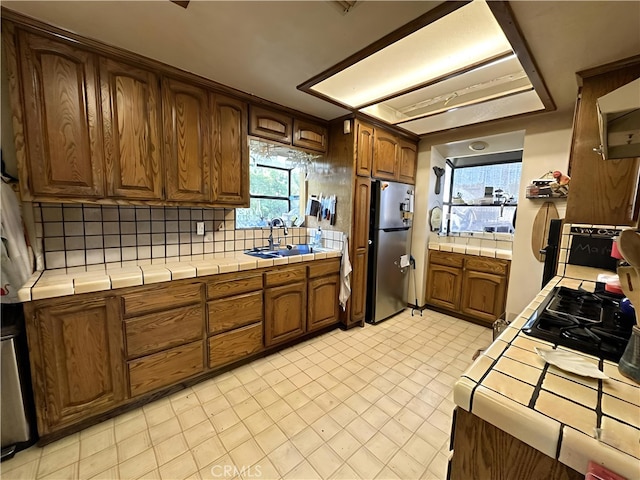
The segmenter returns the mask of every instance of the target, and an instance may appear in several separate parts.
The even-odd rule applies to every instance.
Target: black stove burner
[[[586,353],[617,362],[624,353],[635,320],[623,317],[619,307],[619,297],[605,293],[602,284],[597,284],[596,293],[560,287],[554,289],[523,328],[525,334]]]

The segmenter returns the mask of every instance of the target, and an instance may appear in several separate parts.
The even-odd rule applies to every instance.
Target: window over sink
[[[256,139],[250,139],[250,208],[236,208],[236,228],[246,228],[267,227],[270,220],[274,218],[281,218],[290,226],[300,225],[305,216],[301,212],[300,198],[306,198],[306,177],[313,169],[316,156],[305,152]]]
[[[445,166],[444,199],[443,214],[447,221],[444,227],[446,233],[485,232],[499,232],[510,233],[514,232],[522,163],[522,151],[472,157],[448,158]]]

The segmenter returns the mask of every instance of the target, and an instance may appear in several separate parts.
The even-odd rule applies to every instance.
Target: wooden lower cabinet
[[[510,262],[506,260],[484,257],[473,256],[450,252],[433,251],[429,252],[426,293],[426,304],[443,309],[467,319],[489,326],[505,312],[506,297]]]
[[[262,322],[263,316],[263,295],[262,290],[259,291],[230,297],[208,302],[207,306],[208,310],[208,331],[210,334],[223,332],[244,326],[256,322]]]
[[[152,391],[181,381],[203,372],[204,367],[203,356],[203,342],[202,340],[149,355],[128,363],[130,391],[132,397]]]
[[[113,414],[157,398],[181,384],[199,381],[234,363],[256,355],[271,346],[273,351],[286,342],[293,342],[305,333],[338,324],[338,294],[340,259],[335,258],[284,266],[216,275],[207,278],[178,280],[166,283],[27,302],[24,306],[39,434],[41,446],[106,418]]]
[[[306,282],[300,282],[292,284],[265,289],[265,345],[270,346],[285,342],[295,338],[305,333],[306,328]]]
[[[53,299],[25,304],[26,321],[39,434],[44,435],[85,418],[111,409],[122,403],[126,395],[122,346],[122,325],[119,314],[116,298],[92,298],[84,296],[77,299]]]
[[[466,314],[490,322],[497,320],[504,312],[506,285],[507,281],[505,277],[500,275],[469,270],[465,270],[463,277],[461,311]]]
[[[339,314],[338,309],[338,301],[339,285],[340,279],[338,274],[328,276],[310,279],[308,283],[307,331],[312,331],[337,323]]]
[[[213,336],[208,339],[209,354],[209,367],[212,368],[228,364],[246,357],[263,349],[263,326],[261,322],[236,329],[217,335]]]
[[[427,292],[426,299],[429,304],[453,310],[458,310],[460,305],[460,299],[462,280],[462,269],[454,267],[433,264],[429,266],[427,285]]]
[[[127,358],[132,358],[145,355],[190,342],[202,337],[203,309],[199,304],[163,312],[148,314],[125,321],[125,337]]]
[[[453,480],[485,479],[506,480],[516,479],[521,480],[584,480],[584,475],[537,450],[500,429],[457,406],[455,413],[452,434],[453,455],[450,461],[448,479]]]

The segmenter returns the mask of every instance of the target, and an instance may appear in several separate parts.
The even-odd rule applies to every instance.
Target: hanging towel
[[[339,303],[343,310],[343,312],[346,308],[346,303],[349,298],[351,293],[350,280],[350,273],[352,272],[352,268],[349,257],[348,238],[346,234],[343,234],[343,244],[341,264],[340,275],[340,282]]]
[[[0,197],[1,201],[0,212],[0,230],[1,284],[0,302],[5,303],[18,303],[17,291],[28,279],[33,270],[25,240],[24,227],[20,211],[20,206],[17,198],[11,187],[4,182],[0,180]]]

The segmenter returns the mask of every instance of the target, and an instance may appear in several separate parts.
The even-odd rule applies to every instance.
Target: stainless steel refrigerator
[[[369,253],[368,269],[366,322],[377,323],[390,317],[406,308],[410,260],[411,232],[414,191],[412,185],[377,180],[372,182],[372,189],[369,237],[370,246]]]

